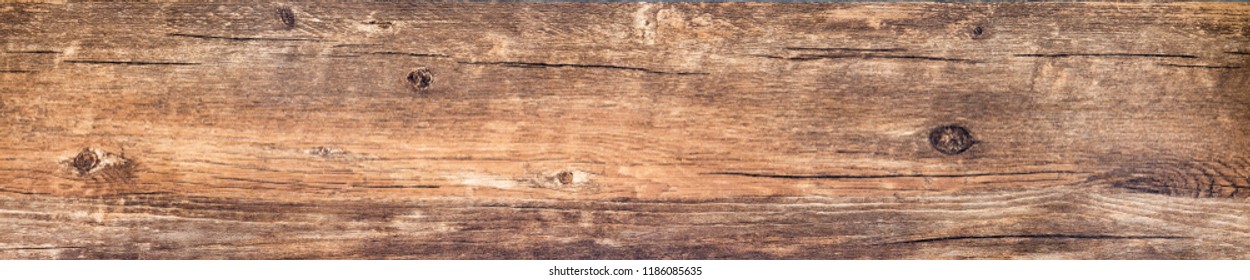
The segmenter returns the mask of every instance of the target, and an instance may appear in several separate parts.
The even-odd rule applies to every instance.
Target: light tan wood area
[[[1250,258],[1250,4],[1226,3],[590,3],[181,3],[0,3],[0,259],[201,259],[270,258],[449,259],[887,259]]]

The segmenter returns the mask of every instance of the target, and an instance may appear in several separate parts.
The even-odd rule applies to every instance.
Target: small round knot
[[[434,81],[433,79],[432,72],[427,68],[421,67],[423,68],[418,68],[409,73],[406,77],[406,81],[416,90],[421,91],[428,89]]]
[[[934,149],[944,154],[951,155],[959,154],[964,152],[973,146],[977,142],[970,133],[968,129],[959,125],[948,125],[935,128],[929,133],[929,139],[930,143]]]
[[[970,34],[973,39],[978,39],[983,38],[985,34],[985,29],[981,26],[975,26],[971,29]]]
[[[556,179],[562,184],[566,184],[564,185],[570,184],[574,182],[574,174],[568,171],[564,171],[557,174]]]
[[[80,153],[71,160],[70,166],[77,170],[80,176],[86,174],[95,168],[99,164],[100,160],[94,151],[88,148],[84,148]]]

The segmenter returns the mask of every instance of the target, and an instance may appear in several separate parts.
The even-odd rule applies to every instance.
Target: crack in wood
[[[224,36],[197,34],[179,33],[169,33],[166,35],[174,37],[182,37],[202,39],[215,39],[241,41],[299,41],[318,42],[322,39],[316,38],[281,38],[259,37],[246,37]]]
[[[361,47],[379,46],[383,44],[371,43],[366,43],[364,44],[337,44],[330,47],[335,48],[342,48]]]
[[[53,250],[76,249],[86,249],[86,247],[78,246],[55,246],[51,247],[20,247],[4,248],[0,248],[0,251],[7,251],[28,250]]]
[[[855,48],[833,47],[785,47],[784,50],[801,51],[833,51],[856,52],[898,52],[907,51],[907,49],[901,48]]]
[[[1034,57],[1053,58],[1076,57],[1138,57],[1161,58],[1183,58],[1194,59],[1199,58],[1199,56],[1184,54],[1172,54],[1150,53],[1027,53],[1023,54],[1015,54],[1012,56],[1021,57]]]
[[[788,56],[766,55],[754,55],[758,57],[798,61],[807,61],[827,59],[897,59],[954,62],[975,64],[981,62],[976,60],[961,58],[952,58],[916,55],[892,55],[865,53],[859,54],[831,54],[809,55]]]
[[[8,193],[12,193],[26,195],[48,195],[52,193],[37,192],[34,192],[20,191],[1,188],[0,187],[0,192]]]
[[[372,20],[371,21],[363,22],[361,23],[371,25],[376,25],[381,28],[386,29],[390,28],[395,24],[391,22],[380,21]]]
[[[362,53],[362,54],[385,55],[397,55],[417,57],[439,57],[444,58],[451,57],[445,54],[431,53],[419,53],[407,52],[385,51],[377,52]]]
[[[1014,172],[984,173],[952,174],[923,174],[919,173],[907,174],[858,175],[840,174],[793,175],[787,174],[752,173],[744,172],[721,172],[701,173],[704,175],[719,175],[785,179],[873,179],[896,178],[964,178],[994,176],[1038,175],[1041,174],[1088,174],[1088,172],[1057,170],[1055,171],[1036,171]]]
[[[151,61],[127,61],[105,60],[64,60],[63,63],[90,64],[102,64],[125,65],[199,65],[202,63],[194,62],[181,62]]]
[[[1157,65],[1164,66],[1173,67],[1190,68],[1194,68],[1217,69],[1235,69],[1242,68],[1237,66],[1215,65],[1199,65],[1183,64],[1179,64],[1161,63]]]
[[[265,184],[286,185],[299,186],[303,186],[303,184],[294,182],[286,182],[276,181],[264,180],[245,178],[234,177],[222,176],[213,176],[213,178],[217,179],[233,181],[238,181],[252,183]]]
[[[654,70],[645,68],[624,66],[600,64],[578,64],[556,63],[526,62],[504,61],[493,62],[465,61],[458,61],[458,63],[476,65],[496,65],[508,67],[527,68],[579,68],[602,69],[607,69],[636,71],[654,74],[671,75],[705,75],[710,74],[703,72],[675,72]]]
[[[353,188],[360,188],[383,189],[436,189],[442,187],[435,185],[352,185]]]
[[[6,53],[10,53],[29,54],[58,54],[62,53],[60,51],[48,50],[21,50],[19,51],[6,51]]]
[[[166,195],[170,195],[175,194],[174,192],[160,191],[150,191],[146,192],[125,192],[108,194],[96,196],[92,198],[107,198],[129,196],[143,196]]]
[[[989,239],[1190,239],[1192,237],[1168,235],[1100,235],[1078,234],[1021,234],[1017,235],[961,235],[919,239],[882,243],[876,245],[918,244],[921,243],[966,240]]]

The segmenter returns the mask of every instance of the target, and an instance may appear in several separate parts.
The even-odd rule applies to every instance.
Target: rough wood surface
[[[1127,4],[1123,3],[769,3],[516,3],[190,3],[0,3],[0,259],[233,259],[238,258],[671,259],[1250,258],[1250,3]]]

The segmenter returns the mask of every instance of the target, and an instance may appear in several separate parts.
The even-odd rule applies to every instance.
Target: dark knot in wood
[[[574,174],[568,171],[564,171],[559,173],[556,175],[557,180],[562,184],[566,184],[565,185],[573,183],[574,179]]]
[[[985,31],[983,27],[981,26],[974,26],[971,30],[970,34],[973,39],[978,39],[983,38],[984,34],[985,36]]]
[[[74,169],[78,171],[79,175],[85,175],[96,167],[100,161],[95,152],[88,148],[84,148],[80,153],[71,160],[70,164]]]
[[[433,82],[433,78],[432,73],[428,68],[419,68],[409,73],[406,77],[407,82],[415,89],[419,91],[423,91],[427,89],[431,86]]]
[[[293,28],[296,23],[296,19],[294,14],[291,8],[287,7],[282,7],[277,9],[277,14],[279,18],[287,28]]]
[[[952,155],[963,153],[970,148],[977,142],[973,137],[968,129],[959,125],[948,125],[935,128],[929,133],[929,140],[932,147],[943,154]]]

